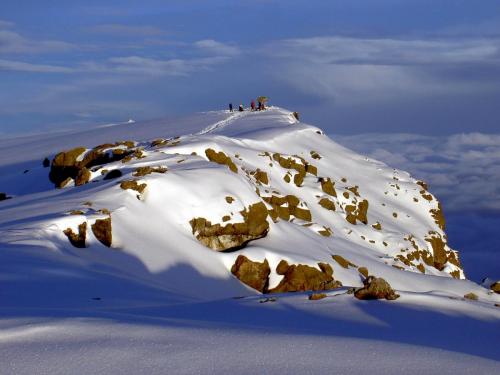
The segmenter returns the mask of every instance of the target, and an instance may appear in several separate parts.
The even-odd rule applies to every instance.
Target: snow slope
[[[0,189],[14,198],[0,202],[0,357],[11,373],[108,373],[164,373],[166,368],[176,373],[253,373],[257,372],[322,373],[333,367],[344,373],[356,373],[366,368],[375,373],[419,373],[423,371],[496,373],[500,370],[498,342],[500,297],[464,278],[456,252],[448,247],[436,198],[407,173],[355,153],[332,141],[318,128],[296,121],[289,111],[275,107],[263,112],[230,113],[219,111],[162,121],[118,124],[84,131],[28,136],[0,141]],[[307,301],[307,293],[277,296],[277,301],[267,299],[232,276],[231,267],[240,253],[255,261],[268,260],[271,270],[269,287],[276,286],[282,278],[275,270],[280,260],[317,267],[317,262],[328,262],[345,287],[331,292],[321,301]],[[309,212],[311,217],[268,218],[269,234],[233,252],[217,252],[198,242],[189,222],[198,216],[222,225],[243,221],[242,209],[263,201],[272,212],[271,197],[297,196],[301,212]],[[141,149],[143,157],[92,168],[88,184],[55,189],[48,177],[49,169],[42,166],[42,159],[81,145],[86,148],[80,160],[99,144],[132,139],[132,149]],[[402,297],[395,301],[359,301],[345,293],[349,287],[363,285],[359,267],[366,267],[370,274],[385,278]],[[90,228],[98,220],[112,218],[112,248],[101,244]],[[73,247],[63,231],[70,228],[76,233],[83,222],[87,229],[86,248]],[[228,155],[237,170],[209,161],[207,148]],[[350,206],[357,208],[365,199],[368,203],[366,220],[348,220]],[[148,185],[142,193],[122,189],[119,182],[132,179]],[[167,167],[167,172],[134,177],[138,167]],[[287,159],[303,166],[314,166],[296,182],[298,171],[287,166]],[[104,180],[102,170],[121,170],[119,179]],[[320,178],[334,182],[335,195],[324,190]],[[346,269],[331,257],[339,254],[353,264]],[[318,203],[327,198],[336,209],[330,211]],[[479,301],[463,300],[465,293],[476,293]],[[128,149],[125,145],[107,146],[108,151]],[[256,171],[267,173],[267,182],[256,177]],[[72,359],[59,367],[60,358]]]

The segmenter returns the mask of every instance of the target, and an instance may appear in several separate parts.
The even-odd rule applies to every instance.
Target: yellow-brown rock
[[[262,293],[266,292],[268,287],[270,268],[267,260],[266,259],[262,262],[258,262],[252,261],[243,255],[239,255],[236,260],[231,269],[231,273],[241,281],[241,282]]]

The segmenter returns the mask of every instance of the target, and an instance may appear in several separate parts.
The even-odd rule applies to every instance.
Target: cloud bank
[[[366,134],[350,136],[333,136],[334,140],[345,146],[374,159],[380,160],[391,166],[408,171],[416,178],[427,181],[431,191],[443,203],[445,212],[493,212],[500,213],[500,151],[500,134],[467,133],[440,137],[409,134]]]

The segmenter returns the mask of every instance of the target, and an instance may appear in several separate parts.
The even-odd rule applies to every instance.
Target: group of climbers
[[[264,96],[261,96],[257,98],[257,103],[258,103],[257,107],[254,99],[251,100],[250,106],[250,110],[253,111],[258,111],[265,110],[266,108],[266,104],[268,100],[268,98]],[[243,104],[239,104],[238,111],[241,112],[245,111]],[[231,112],[235,111],[233,109],[233,104],[229,102],[229,111]]]

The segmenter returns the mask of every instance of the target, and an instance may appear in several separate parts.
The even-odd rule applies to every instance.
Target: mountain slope
[[[325,301],[315,302],[319,309],[297,314],[308,320],[315,314],[328,316],[327,305],[357,307],[347,288],[362,286],[367,274],[385,278],[402,297],[392,303],[404,310],[424,306],[425,314],[458,314],[473,320],[485,338],[481,348],[492,359],[490,327],[498,327],[500,297],[465,279],[457,252],[447,247],[444,220],[439,203],[423,183],[400,171],[355,153],[330,140],[320,129],[297,121],[289,111],[275,107],[263,112],[230,113],[219,111],[165,122],[121,124],[84,131],[0,141],[0,189],[13,198],[0,202],[1,297],[7,319],[23,315],[42,317],[56,313],[62,316],[93,316],[102,319],[118,319],[116,308],[132,319],[154,319],[159,313],[150,307],[160,305],[161,315],[197,321],[207,318],[209,327],[216,327],[219,320],[192,313],[205,307],[209,317],[224,312],[219,305],[244,317],[245,306],[259,301],[259,292],[301,291],[309,287],[286,281],[294,265],[319,279],[320,285],[345,286],[327,293]],[[303,309],[303,296],[278,295],[277,307]],[[240,255],[255,263],[246,263],[253,273],[244,277],[237,270]],[[423,335],[420,342],[407,340],[407,331],[388,339],[415,344],[430,344]],[[476,350],[458,340],[450,349],[478,355]],[[464,322],[457,320],[441,324],[452,331]],[[363,337],[352,325],[342,335]],[[474,293],[480,301],[462,300],[466,293]],[[347,308],[339,317],[346,320],[352,312]],[[371,325],[365,313],[355,318]],[[42,167],[44,157],[49,157],[52,166]],[[270,321],[284,329],[283,323],[274,317]],[[410,322],[397,319],[399,328]],[[227,300],[247,296],[241,300]]]

